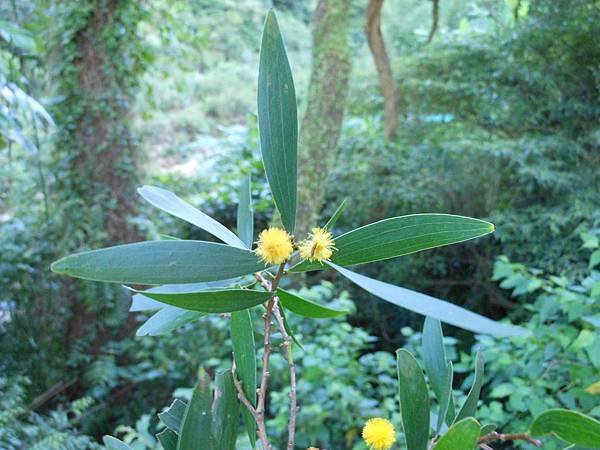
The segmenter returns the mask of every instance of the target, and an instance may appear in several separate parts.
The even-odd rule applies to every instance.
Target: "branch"
[[[432,40],[436,32],[438,27],[439,17],[439,0],[432,0],[433,5],[432,14],[432,25],[425,45],[429,44]]]
[[[541,447],[541,441],[537,440],[533,438],[529,435],[525,433],[509,434],[501,434],[494,431],[478,439],[478,445],[481,446],[494,441],[506,441],[523,440],[529,442],[537,447]]]

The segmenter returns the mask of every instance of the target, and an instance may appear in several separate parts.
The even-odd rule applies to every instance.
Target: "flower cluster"
[[[284,230],[280,228],[273,227],[262,231],[259,235],[255,252],[266,264],[281,264],[285,262],[292,256],[294,245],[291,236]],[[300,257],[305,260],[311,261],[325,261],[331,258],[335,249],[333,236],[329,231],[323,228],[313,228],[307,239],[303,240],[298,246]]]
[[[381,418],[371,418],[366,423],[362,432],[362,436],[367,445],[373,450],[389,450],[395,442],[396,438],[395,430],[393,425],[389,420]]]

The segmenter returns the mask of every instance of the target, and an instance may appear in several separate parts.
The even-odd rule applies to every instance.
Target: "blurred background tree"
[[[386,268],[372,263],[359,271],[444,298],[490,316],[537,323],[542,337],[517,352],[537,364],[545,334],[552,335],[557,322],[566,338],[562,344],[582,380],[592,378],[584,368],[594,364],[595,340],[573,353],[568,349],[582,332],[594,329],[574,313],[540,313],[547,301],[537,295],[544,288],[563,303],[566,292],[580,292],[594,316],[598,290],[592,291],[594,272],[579,234],[600,228],[600,72],[600,8],[589,0],[532,0],[425,2],[417,0],[358,1],[180,0],[25,1],[0,3],[0,366],[8,381],[0,384],[4,397],[27,412],[20,418],[38,431],[27,437],[16,431],[0,435],[0,447],[24,448],[58,431],[75,440],[113,431],[116,424],[139,422],[131,436],[139,436],[156,425],[144,416],[163,406],[176,388],[191,386],[195,367],[218,368],[228,346],[208,346],[226,335],[218,320],[189,325],[165,338],[132,338],[141,314],[129,314],[121,290],[86,282],[72,283],[49,274],[49,262],[70,251],[168,234],[189,238],[207,238],[192,227],[137,204],[134,187],[144,183],[164,185],[233,228],[239,179],[252,172],[257,221],[265,225],[273,206],[261,172],[256,121],[256,70],[264,11],[273,6],[278,10],[302,111],[300,154],[309,169],[300,174],[302,231],[326,220],[345,197],[349,205],[334,230],[335,234],[384,217],[419,212],[449,212],[488,219],[498,226],[492,238],[404,258]],[[336,338],[355,341],[354,364],[309,347],[299,366],[308,374],[302,428],[312,443],[335,448],[353,448],[362,410],[374,413],[388,393],[388,351],[410,342],[422,319],[376,301],[338,280],[307,277],[318,299],[352,298],[358,308]],[[487,392],[495,402],[494,420],[518,423],[528,411],[509,388],[496,386],[512,383],[514,361],[501,360]],[[558,390],[569,393],[560,398],[590,412],[594,397],[578,385],[543,383],[530,395],[540,398]],[[324,375],[314,367],[331,362],[330,377],[366,379],[372,390],[345,382],[327,390],[312,389]],[[43,421],[50,409],[67,409],[80,397],[86,399],[73,424]],[[523,265],[508,283],[492,273],[499,254]],[[542,283],[512,294],[502,287],[533,276]],[[469,350],[474,337],[454,331],[456,355]],[[390,71],[376,60],[384,42]],[[332,409],[355,403],[367,406],[353,412]],[[273,394],[273,409],[284,400],[284,393]],[[304,328],[305,342],[321,331]],[[278,410],[272,409],[272,427],[279,427]],[[553,277],[567,280],[559,293]],[[374,350],[381,358],[359,359]],[[374,7],[377,21],[366,20]],[[528,369],[518,366],[521,379]]]

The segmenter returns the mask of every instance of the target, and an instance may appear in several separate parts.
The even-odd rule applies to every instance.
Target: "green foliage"
[[[33,450],[93,450],[101,448],[89,437],[80,433],[75,429],[75,425],[81,417],[93,404],[93,400],[88,397],[82,398],[70,404],[68,408],[51,411],[48,415],[41,415],[30,410],[26,400],[25,388],[30,382],[25,378],[10,378],[0,377],[0,384],[0,433],[0,448],[8,450],[16,450],[25,448]]]

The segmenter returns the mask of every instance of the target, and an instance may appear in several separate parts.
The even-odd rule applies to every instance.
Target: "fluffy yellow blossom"
[[[310,261],[322,261],[329,260],[331,257],[335,248],[332,234],[324,228],[313,228],[308,239],[306,239],[299,244],[300,255],[302,259],[307,259]]]
[[[396,439],[394,426],[389,420],[381,418],[371,418],[366,423],[362,432],[362,436],[367,445],[374,450],[390,450]]]
[[[287,260],[292,255],[293,249],[292,241],[290,235],[283,229],[271,227],[271,228],[262,231],[259,235],[255,252],[266,264],[281,264]]]

